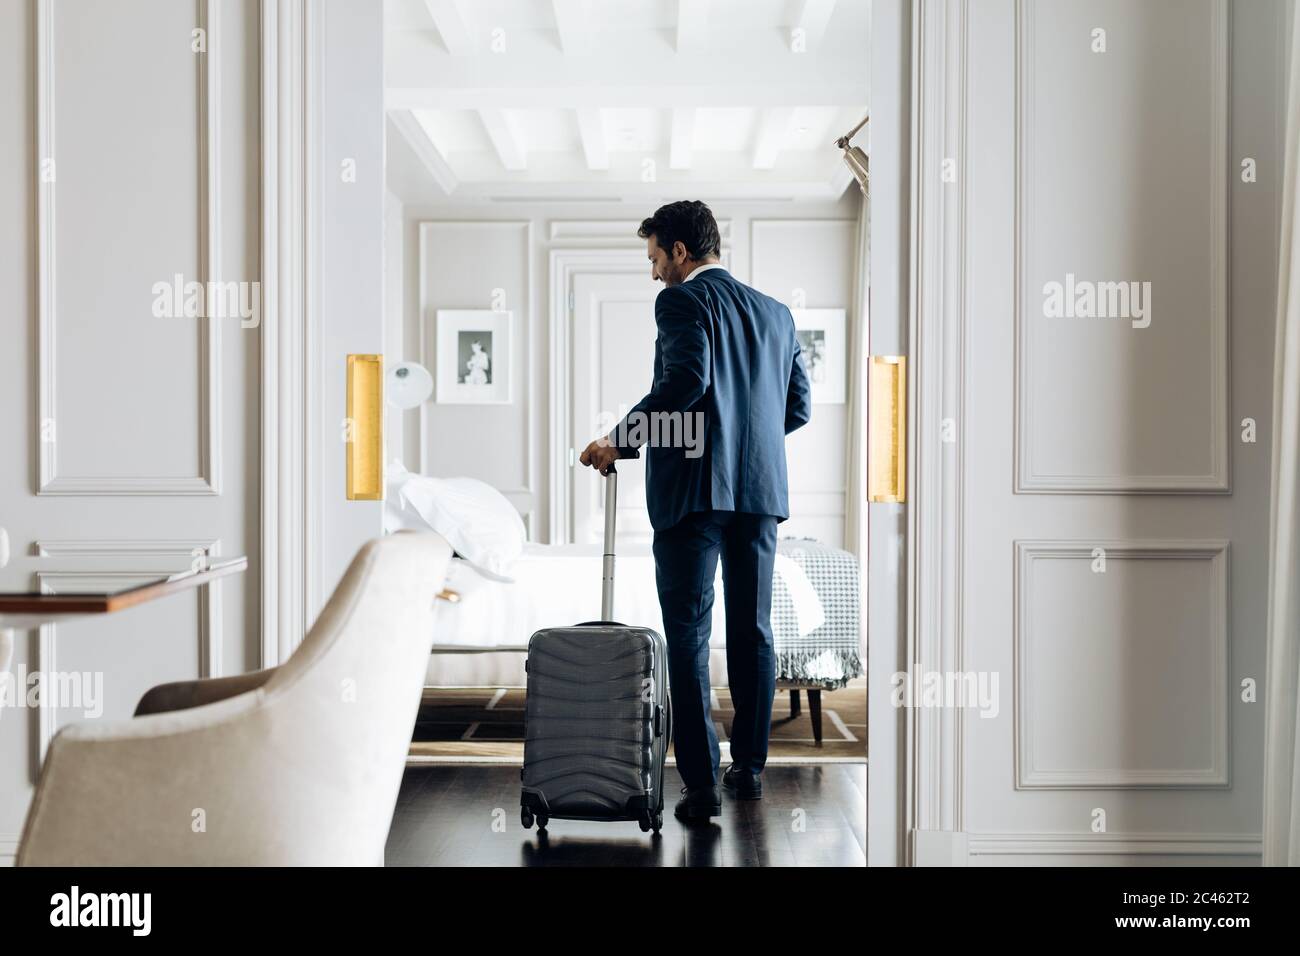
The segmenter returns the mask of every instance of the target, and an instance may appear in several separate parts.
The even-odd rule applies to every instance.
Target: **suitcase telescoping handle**
[[[606,490],[604,512],[604,541],[602,570],[601,621],[613,621],[615,542],[615,530],[618,475],[614,463],[610,463],[607,471]]]
[[[617,496],[617,472],[614,461],[607,467],[607,476],[604,512],[604,539],[602,576],[601,621],[613,621],[615,542]],[[639,458],[639,452],[634,451],[623,457],[630,458]]]

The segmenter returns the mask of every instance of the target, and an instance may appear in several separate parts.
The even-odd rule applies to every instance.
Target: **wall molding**
[[[620,410],[608,407],[600,400],[603,387],[609,380],[602,370],[601,358],[605,348],[611,346],[616,350],[626,341],[627,332],[606,331],[602,319],[608,306],[629,305],[641,314],[653,316],[654,293],[635,295],[616,285],[611,288],[590,288],[580,297],[574,287],[570,288],[569,343],[566,366],[555,371],[564,378],[569,390],[569,403],[564,412],[571,443],[565,447],[567,468],[566,477],[570,484],[565,500],[569,508],[570,542],[598,545],[603,539],[604,489],[601,482],[587,479],[587,469],[578,465],[577,459],[585,445],[597,435],[600,415],[617,416]],[[653,533],[644,499],[639,503],[627,494],[621,496],[617,506],[619,538],[630,545],[635,542],[651,543]],[[574,275],[574,283],[582,276],[592,277],[592,272],[581,272]],[[639,394],[628,396],[628,407],[640,398]],[[628,275],[622,271],[607,274],[620,277]]]
[[[969,0],[918,0],[913,4],[911,224],[909,341],[910,345],[907,540],[907,669],[917,673],[965,668],[963,541],[965,491],[965,436],[968,239],[967,235]],[[963,708],[906,708],[906,832],[961,834],[965,815],[965,735]],[[941,172],[945,158],[957,156],[962,168],[955,183],[944,183]],[[907,865],[922,865],[924,845],[910,839],[904,849]],[[954,419],[957,442],[943,441],[943,419]]]
[[[1171,855],[1238,856],[1262,857],[1262,836],[1258,834],[1126,832],[1099,833],[1031,831],[1027,832],[967,832],[969,855],[972,859],[984,856],[1019,855],[1044,856],[1083,856],[1088,857],[1122,855],[1157,856]]]
[[[220,539],[136,539],[114,538],[87,538],[83,539],[50,539],[38,540],[32,544],[37,557],[76,556],[134,556],[141,555],[177,557],[194,557],[197,552],[211,556],[219,554]]]
[[[1211,112],[1212,150],[1211,177],[1205,188],[1211,204],[1211,300],[1212,350],[1210,443],[1211,470],[1207,475],[1040,474],[1033,469],[1033,420],[1030,303],[1035,299],[1029,284],[1034,251],[1033,127],[1033,55],[1035,4],[1030,0],[1016,0],[1015,78],[1016,82],[1015,143],[1016,151],[1014,233],[1015,237],[1014,322],[1015,358],[1014,425],[1015,491],[1019,493],[1108,494],[1227,493],[1231,491],[1228,434],[1229,370],[1227,315],[1228,262],[1228,191],[1229,28],[1227,0],[1212,0],[1211,50],[1207,51],[1214,73],[1208,105]]]
[[[207,539],[142,541],[125,542],[118,539],[80,539],[76,540],[38,542],[38,552],[53,556],[118,556],[131,558],[193,556],[197,550],[207,564],[220,555],[220,541]],[[145,583],[177,570],[160,562],[157,566],[112,570],[41,570],[34,573],[36,589],[43,594],[58,594],[61,585],[76,583],[78,589],[94,591],[119,589]],[[199,670],[196,680],[222,675],[222,614],[221,583],[220,579],[198,588],[198,622],[197,626]],[[34,670],[45,672],[58,671],[57,649],[58,623],[40,625]],[[39,707],[37,752],[39,765],[58,729],[55,711],[42,699]]]
[[[37,204],[38,234],[38,330],[36,454],[38,473],[36,494],[43,496],[170,496],[215,495],[221,494],[220,322],[210,316],[198,320],[204,328],[199,338],[199,473],[194,476],[79,476],[58,473],[57,420],[56,191],[56,183],[41,179]],[[206,32],[207,50],[198,61],[199,266],[196,280],[204,284],[220,279],[220,169],[220,26],[217,0],[196,0],[198,25]],[[48,159],[57,161],[55,130],[55,75],[54,0],[37,0],[37,169]],[[56,440],[44,441],[45,423],[54,423]]]
[[[1041,859],[1041,865],[1066,865],[1072,857],[1087,859],[1121,856],[1157,857],[1161,856],[1262,857],[1262,837],[1257,834],[1150,832],[1085,833],[1061,831],[913,831],[909,833],[909,847],[914,866],[947,866],[988,865],[984,859],[1008,856],[1063,857],[1067,860]]]
[[[1223,789],[1230,786],[1229,749],[1231,714],[1228,679],[1228,565],[1229,541],[1221,539],[1097,540],[1016,540],[1013,594],[1013,683],[1015,782],[1016,790],[1164,789],[1169,788]],[[1213,656],[1210,668],[1210,686],[1204,689],[1210,700],[1213,733],[1211,766],[1203,770],[1149,769],[1046,770],[1035,767],[1032,723],[1027,696],[1032,679],[1029,626],[1029,583],[1034,563],[1041,560],[1093,561],[1093,548],[1104,548],[1107,561],[1140,560],[1209,560],[1214,580],[1213,603]]]
[[[320,545],[323,495],[320,439],[322,392],[318,331],[321,308],[321,252],[318,231],[322,211],[321,184],[324,15],[322,7],[299,0],[260,0],[261,123],[261,195],[260,228],[262,298],[260,391],[261,395],[261,486],[260,665],[265,668],[283,663],[302,640],[321,595]]]
[[[641,220],[570,220],[556,219],[549,222],[549,237],[552,241],[569,240],[592,241],[623,244],[640,247],[646,241],[639,238],[637,234]],[[729,243],[732,236],[732,219],[718,219],[717,223],[722,243]]]
[[[630,248],[598,248],[552,249],[549,254],[550,272],[549,426],[550,446],[549,543],[556,544],[570,542],[573,534],[571,496],[573,466],[569,460],[569,449],[574,446],[570,418],[571,407],[572,325],[575,317],[570,298],[574,276],[579,272],[622,273],[644,269],[644,249]]]

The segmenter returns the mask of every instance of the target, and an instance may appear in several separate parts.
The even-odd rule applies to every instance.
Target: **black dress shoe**
[[[717,787],[695,788],[682,787],[683,796],[677,803],[674,812],[676,817],[684,822],[707,821],[708,818],[721,815],[721,797]]]
[[[762,785],[761,776],[743,771],[732,764],[724,774],[722,780],[723,786],[734,793],[738,800],[757,800],[762,798]]]

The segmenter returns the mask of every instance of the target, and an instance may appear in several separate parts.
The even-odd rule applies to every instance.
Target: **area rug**
[[[524,722],[524,691],[519,688],[426,688],[417,720],[410,752],[412,763],[474,763],[522,765]],[[769,753],[769,763],[866,762],[867,751],[865,678],[859,678],[841,690],[821,692],[823,740],[819,746],[814,740],[806,690],[800,692],[801,713],[791,717],[790,692],[778,689],[774,708]],[[726,763],[726,742],[734,712],[727,689],[715,689],[712,713]]]

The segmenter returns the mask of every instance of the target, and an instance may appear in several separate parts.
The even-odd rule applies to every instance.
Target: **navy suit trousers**
[[[722,511],[691,512],[671,528],[655,532],[653,542],[657,584],[669,654],[669,678],[673,711],[674,749],[680,776],[689,788],[716,786],[720,767],[719,743],[710,712],[709,647],[716,566],[721,558],[726,618],[726,649],[729,686],[735,713],[730,736],[731,762],[750,773],[762,772],[766,760],[775,687],[776,661],[770,620],[772,584],[778,520],[775,516]]]

